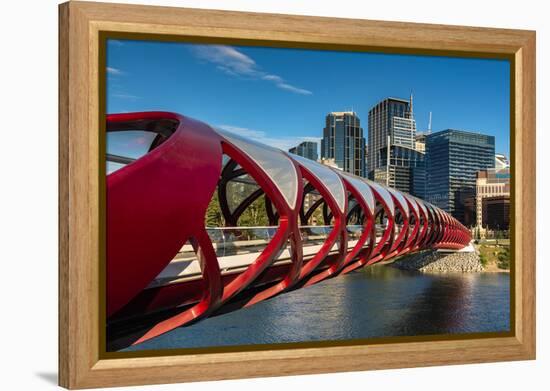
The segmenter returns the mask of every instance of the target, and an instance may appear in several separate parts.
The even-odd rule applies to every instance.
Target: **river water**
[[[201,347],[342,340],[380,337],[510,331],[510,279],[508,273],[470,273],[428,274],[410,271],[403,271],[386,265],[376,265],[305,288],[290,292],[246,308],[222,315],[206,319],[190,326],[180,328],[154,339],[124,350],[138,350]]]

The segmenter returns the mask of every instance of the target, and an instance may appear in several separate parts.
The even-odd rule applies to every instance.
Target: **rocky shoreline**
[[[443,253],[431,250],[428,250],[406,256],[398,259],[390,264],[390,266],[405,270],[412,270],[424,272],[434,272],[438,273],[457,272],[480,272],[484,271],[477,252],[447,253]]]

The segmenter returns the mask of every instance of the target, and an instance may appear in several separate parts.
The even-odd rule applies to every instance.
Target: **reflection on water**
[[[315,341],[340,340],[363,338],[436,334],[509,331],[509,291],[510,280],[507,273],[424,274],[417,272],[403,271],[387,266],[373,266],[308,287],[287,293],[247,308],[204,320],[188,327],[182,327],[157,338],[125,350],[159,349]]]

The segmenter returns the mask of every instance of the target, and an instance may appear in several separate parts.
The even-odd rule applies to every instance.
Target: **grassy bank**
[[[490,242],[481,242],[475,245],[480,255],[480,261],[484,267],[484,271],[509,271],[510,265],[510,251],[509,244]]]

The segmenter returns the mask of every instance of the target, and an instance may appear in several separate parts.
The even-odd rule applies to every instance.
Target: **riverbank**
[[[501,239],[500,243],[485,241],[473,245],[479,254],[480,260],[484,268],[484,271],[491,272],[509,272],[510,264],[510,248],[509,243],[504,243]]]
[[[481,249],[477,246],[474,246],[476,252],[464,252],[448,253],[429,250],[405,256],[388,263],[389,266],[404,270],[418,271],[428,273],[467,273],[476,272],[474,273],[485,272],[491,273],[498,272],[509,272],[509,269],[505,269],[500,267],[504,263],[498,261],[498,256],[500,253],[491,252],[496,255],[489,258],[487,249]]]
[[[443,253],[431,250],[428,250],[402,257],[391,263],[390,266],[403,270],[413,270],[430,273],[431,272],[441,273],[454,272],[483,272],[483,267],[476,252],[460,253]]]

